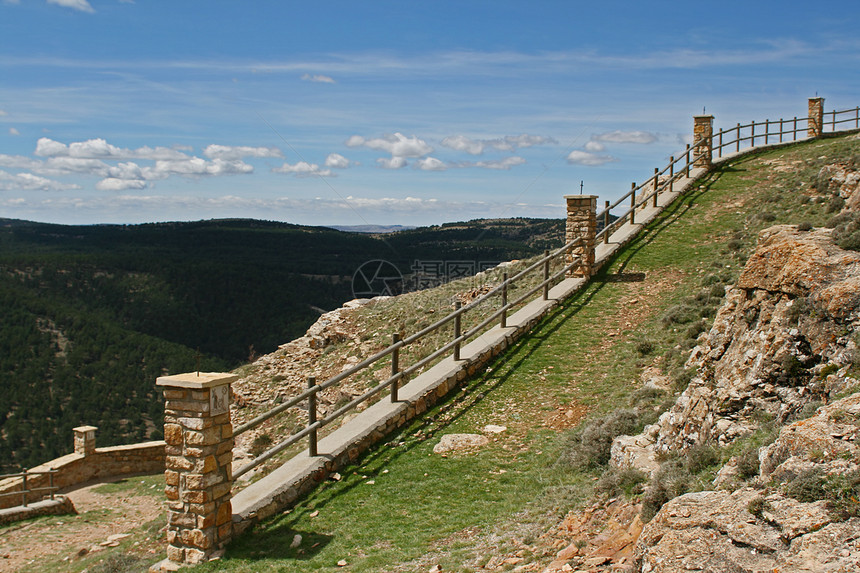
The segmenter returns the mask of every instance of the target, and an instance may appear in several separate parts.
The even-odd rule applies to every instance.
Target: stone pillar
[[[823,107],[824,99],[823,97],[816,97],[808,99],[808,137],[813,138],[820,137],[823,133],[823,127],[824,111]]]
[[[165,491],[168,502],[167,558],[174,563],[196,564],[208,559],[209,555],[227,542],[232,534],[232,508],[231,504],[233,435],[229,409],[230,385],[238,376],[221,373],[205,373],[201,372],[159,377],[156,383],[162,387],[165,401],[164,436],[166,445],[165,474]]]
[[[74,453],[86,456],[92,454],[95,450],[95,433],[98,427],[90,426],[82,426],[73,428],[74,438]]]
[[[694,119],[693,142],[694,140],[693,155],[693,166],[708,169],[712,168],[712,146],[713,124],[714,115],[696,115]]]
[[[577,238],[583,238],[581,246],[576,247],[565,257],[568,265],[578,256],[581,257],[581,266],[568,271],[567,277],[582,277],[587,278],[591,276],[595,259],[594,250],[597,224],[596,217],[597,196],[591,195],[566,195],[567,214],[565,242],[567,243]]]

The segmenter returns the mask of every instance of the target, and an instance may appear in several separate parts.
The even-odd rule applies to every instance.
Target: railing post
[[[565,243],[569,243],[576,239],[580,239],[580,243],[567,255],[566,260],[568,265],[572,263],[574,259],[578,257],[580,262],[576,270],[568,271],[567,276],[587,278],[591,276],[595,260],[594,250],[596,231],[596,214],[597,196],[593,195],[565,195],[567,206],[567,217]],[[635,193],[631,193],[632,200],[635,205]]]
[[[396,376],[399,372],[399,346],[392,351],[391,368],[391,377]],[[398,401],[399,379],[397,379],[392,382],[390,390],[390,401],[393,403]],[[395,345],[399,343],[401,339],[400,334],[395,332],[392,336],[392,344]],[[455,349],[455,357],[458,352],[459,349]]]
[[[604,244],[609,244],[609,233],[608,229],[610,222],[610,201],[606,199],[605,203],[604,218]]]
[[[723,139],[723,130],[721,127],[718,133],[719,141],[717,152],[718,159],[722,157]]]
[[[49,483],[50,499],[53,500],[55,499],[54,494],[54,476],[55,470],[51,468],[49,468]]]
[[[820,137],[823,133],[823,109],[824,97],[816,97],[808,99],[808,119],[807,134],[809,138],[813,138]]]
[[[653,207],[657,207],[658,203],[658,197],[657,199],[658,189],[658,178],[659,168],[655,167],[654,169],[653,192],[653,204],[652,202]]]
[[[313,393],[308,396],[308,427],[313,426],[317,420],[317,393]],[[318,434],[315,428],[308,433],[309,442],[308,451],[310,457],[315,457],[318,453],[317,449],[318,443]],[[316,385],[316,378],[312,376],[307,379],[307,388],[312,390]]]
[[[636,202],[635,199],[635,195],[636,183],[632,181],[631,185],[630,200],[630,208],[629,212],[630,216],[630,224],[633,225],[635,224],[635,206]]]
[[[691,157],[690,156],[691,152],[691,148],[690,144],[686,144],[685,156],[686,160],[685,165],[685,177],[689,178],[690,176]]]
[[[669,184],[669,190],[671,193],[674,189],[674,179],[675,159],[674,155],[670,157],[670,161]]]
[[[27,507],[28,503],[27,498],[28,491],[27,484],[27,472],[25,471],[22,475],[22,506]]]
[[[95,443],[96,441],[95,434],[98,428],[94,426],[81,426],[73,428],[74,453],[84,456],[91,455],[95,450]]]
[[[766,118],[765,125],[765,145],[769,145],[769,132],[770,120]]]
[[[454,337],[456,341],[461,335],[461,314],[459,313],[455,315],[454,322]],[[453,361],[459,361],[460,359],[461,342],[457,341],[454,345],[453,352]],[[455,311],[459,311],[462,306],[462,302],[458,299],[455,303]]]
[[[545,259],[543,267],[543,280],[544,284],[543,291],[543,299],[544,301],[548,300],[549,296],[549,284],[548,282],[550,273],[550,269],[549,250],[544,250],[544,257]],[[608,211],[605,217],[605,221],[608,221]],[[605,203],[609,206],[609,200]]]
[[[507,272],[503,272],[503,281],[502,285],[501,294],[502,299],[501,304],[503,309],[501,315],[501,320],[500,324],[501,328],[507,328],[507,310],[503,307],[506,307],[507,303],[507,284],[508,276]]]
[[[755,128],[756,124],[754,120],[751,123],[751,141],[750,146],[753,147],[755,146]]]
[[[784,122],[782,118],[780,118],[779,123],[779,142],[782,143],[783,141]]]
[[[155,383],[162,387],[165,403],[164,421],[165,459],[165,493],[168,500],[167,541],[167,561],[159,566],[162,570],[175,570],[176,564],[195,564],[205,561],[232,537],[232,506],[231,502],[233,433],[230,417],[230,384],[239,377],[231,374],[198,372],[159,377]]]
[[[737,131],[736,144],[736,152],[740,152],[741,140],[741,124],[737,122],[737,128],[736,126]]]
[[[797,141],[797,133],[798,129],[797,128],[797,124],[798,118],[795,116],[793,120],[793,141]]]
[[[710,170],[712,166],[712,147],[713,125],[714,115],[696,115],[694,119],[693,137],[695,146],[694,151],[694,166]]]

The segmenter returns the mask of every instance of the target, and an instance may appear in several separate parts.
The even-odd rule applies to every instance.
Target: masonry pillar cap
[[[589,198],[593,198],[597,199],[598,195],[584,194],[571,194],[569,195],[564,195],[565,200],[566,199],[575,199],[582,198],[584,199]]]
[[[85,426],[81,426],[73,428],[73,431],[83,433],[94,431],[98,430],[98,428],[94,426],[87,425]]]
[[[156,386],[167,386],[201,390],[215,387],[230,383],[239,379],[240,376],[226,373],[200,372],[188,373],[158,377],[156,381]]]
[[[817,97],[812,97],[808,99],[811,101],[815,101],[824,100],[825,98],[821,96],[815,96]]]
[[[709,114],[707,115],[695,115],[692,117],[696,120],[704,120],[708,119],[712,120],[715,116]]]

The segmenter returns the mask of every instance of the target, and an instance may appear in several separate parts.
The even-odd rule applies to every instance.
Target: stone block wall
[[[709,169],[712,167],[712,147],[713,125],[714,116],[710,115],[699,115],[694,117],[694,124],[693,139],[694,143],[693,152],[693,167]]]
[[[597,196],[591,195],[565,195],[567,211],[565,243],[577,238],[582,238],[583,242],[566,255],[566,264],[572,263],[576,257],[580,258],[581,264],[567,273],[569,277],[587,277],[591,276],[595,260],[594,249],[597,225],[596,214]]]
[[[103,448],[95,448],[95,433],[97,428],[90,426],[75,428],[75,452],[50,461],[30,469],[31,472],[46,472],[51,469],[56,470],[53,479],[54,486],[61,490],[92,481],[133,475],[154,474],[164,471],[165,457],[165,441],[154,441]],[[51,479],[47,474],[35,473],[27,477],[28,489],[48,487]],[[0,481],[0,493],[20,492],[22,488],[22,478],[8,478]],[[21,505],[22,495],[2,495],[0,499],[0,509]],[[41,500],[47,493],[38,492],[27,495],[27,503]]]
[[[808,99],[808,118],[809,116],[807,134],[809,138],[820,137],[823,133],[823,120],[824,112],[823,107],[824,101],[824,97],[816,97]]]
[[[157,385],[162,386],[165,400],[164,432],[166,447],[165,472],[165,491],[168,503],[167,559],[171,562],[181,564],[195,564],[205,561],[215,551],[226,543],[232,536],[232,451],[234,444],[229,408],[230,383],[238,378],[234,375],[215,373],[192,373],[158,378]]]

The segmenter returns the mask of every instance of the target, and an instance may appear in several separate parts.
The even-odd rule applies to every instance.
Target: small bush
[[[766,211],[758,214],[758,218],[763,221],[766,222],[771,222],[775,220],[776,219],[776,215],[775,214],[771,212]]]
[[[252,443],[252,445],[250,449],[250,453],[255,456],[258,456],[267,450],[271,446],[273,442],[272,438],[269,434],[266,433],[256,436]]]
[[[711,445],[705,444],[701,444],[688,449],[684,461],[685,468],[690,473],[695,475],[707,470],[711,470],[721,462],[721,458],[719,450]]]
[[[643,357],[651,354],[654,350],[654,346],[652,342],[647,340],[643,340],[636,343],[636,350],[639,355]]]
[[[559,463],[567,466],[591,468],[605,465],[609,460],[612,441],[618,436],[635,434],[639,430],[640,422],[638,413],[634,410],[628,409],[620,409],[612,412],[587,424],[580,432],[574,434],[564,452],[559,459]]]
[[[144,572],[148,570],[147,561],[143,558],[128,554],[122,553],[116,553],[109,556],[102,562],[88,570],[92,573],[119,573]]]
[[[662,463],[657,473],[652,480],[643,497],[643,505],[641,513],[642,522],[650,521],[665,503],[676,497],[693,490],[696,486],[695,479],[680,460],[674,459]]]
[[[834,195],[828,202],[826,208],[826,213],[837,213],[842,210],[845,204],[845,199],[838,195]]]
[[[813,227],[812,223],[805,221],[797,225],[797,230],[802,232],[806,232],[810,231],[814,228]]]
[[[747,510],[753,515],[758,518],[762,517],[763,512],[770,509],[769,504],[763,496],[758,496],[749,502],[747,506]]]
[[[736,458],[736,464],[738,471],[738,475],[742,480],[747,480],[759,474],[760,470],[759,450],[758,446],[752,445],[741,452]]]
[[[793,498],[802,503],[809,503],[826,498],[825,473],[818,468],[814,468],[799,475],[784,485],[783,490],[786,495]]]
[[[695,309],[686,304],[681,304],[670,307],[666,310],[661,318],[661,321],[664,327],[669,327],[675,324],[686,324],[696,319],[697,313]]]
[[[648,480],[648,475],[641,471],[634,468],[629,468],[621,470],[613,468],[604,473],[598,481],[595,487],[596,491],[608,497],[616,497],[623,494],[629,498],[635,495],[641,494],[644,490],[644,485]]]

